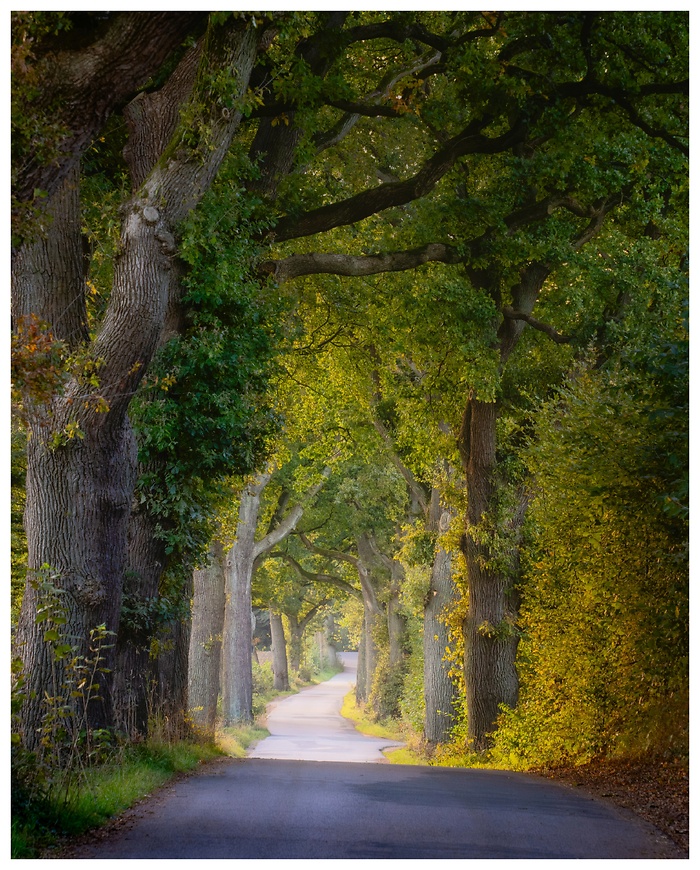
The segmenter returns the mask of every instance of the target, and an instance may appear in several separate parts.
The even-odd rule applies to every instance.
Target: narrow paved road
[[[248,755],[252,758],[317,761],[362,762],[387,762],[381,750],[398,744],[389,740],[369,737],[358,732],[351,722],[339,715],[343,700],[356,681],[357,665],[357,653],[340,653],[345,670],[326,682],[271,704],[268,708],[266,726],[271,736],[261,741]]]
[[[199,774],[166,787],[144,806],[127,814],[124,822],[105,837],[73,851],[66,857],[110,859],[214,859],[519,858],[650,858],[683,857],[667,839],[644,822],[568,788],[534,777],[511,772],[357,763],[366,751],[370,760],[377,761],[377,740],[363,744],[344,722],[337,723],[327,704],[338,707],[348,684],[337,678],[332,683],[308,690],[277,705],[270,720],[274,735],[259,744],[254,754],[271,753],[266,757],[216,762]],[[349,763],[278,758],[281,753],[297,753],[303,758],[341,756],[345,737]],[[301,725],[295,712],[299,704],[312,713],[317,725]],[[317,747],[311,728],[319,728]]]

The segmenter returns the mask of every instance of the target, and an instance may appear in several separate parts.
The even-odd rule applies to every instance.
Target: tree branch
[[[319,547],[309,540],[309,539],[303,532],[299,532],[298,536],[303,545],[311,552],[315,553],[331,560],[338,560],[347,562],[357,568],[359,560],[358,558],[342,551],[328,550]]]
[[[493,154],[508,150],[526,138],[526,126],[524,122],[518,122],[506,133],[493,138],[482,135],[481,131],[493,118],[485,116],[468,125],[463,131],[452,138],[431,158],[427,161],[418,173],[406,181],[385,183],[348,199],[321,207],[298,217],[284,217],[270,233],[272,240],[279,242],[312,235],[356,222],[385,209],[402,205],[424,196],[429,193],[460,157],[470,154]]]
[[[280,542],[292,532],[303,513],[305,506],[301,503],[297,503],[283,520],[254,545],[253,554],[254,559]],[[305,501],[309,501],[315,497],[326,482],[332,471],[331,466],[326,466],[322,473],[322,479],[308,490],[305,496]]]
[[[553,327],[538,320],[525,312],[517,311],[511,306],[504,306],[502,312],[505,317],[510,319],[523,321],[537,330],[546,334],[554,341],[559,344],[565,344],[570,342],[571,338],[560,333]]]
[[[391,460],[404,479],[411,493],[423,512],[427,515],[428,509],[428,496],[423,486],[417,481],[412,473],[404,464],[396,452],[394,446],[393,440],[385,426],[379,418],[374,415],[372,421],[375,428],[388,449],[389,455]]]
[[[333,274],[354,277],[412,269],[430,262],[441,262],[451,264],[462,263],[464,259],[453,246],[437,243],[432,243],[413,250],[367,256],[317,253],[292,255],[277,261],[266,261],[259,266],[260,273],[272,276],[279,284],[302,276],[317,274]]]
[[[188,33],[196,32],[206,19],[206,12],[123,12],[111,14],[106,31],[99,39],[79,50],[62,50],[61,39],[55,38],[56,50],[49,51],[36,64],[43,84],[36,98],[32,97],[29,106],[37,116],[44,111],[51,111],[53,121],[63,127],[65,133],[57,150],[61,153],[56,161],[41,161],[31,149],[22,164],[14,167],[16,173],[13,193],[19,203],[32,200],[36,188],[52,194],[95,139],[114,108],[127,99],[154,73]]]
[[[284,560],[294,568],[298,575],[312,582],[326,583],[334,586],[356,597],[361,598],[361,592],[349,583],[338,576],[329,574],[322,572],[316,572],[310,571],[302,566],[296,559],[289,554],[282,551],[273,551],[268,554],[268,558],[278,558]]]

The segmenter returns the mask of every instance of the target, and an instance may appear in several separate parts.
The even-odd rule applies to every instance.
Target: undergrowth
[[[191,770],[201,763],[221,756],[222,750],[212,744],[190,743],[185,741],[170,744],[146,743],[123,747],[107,762],[86,770],[83,776],[69,785],[65,793],[60,796],[49,793],[30,801],[23,802],[20,796],[13,794],[12,843],[11,858],[39,858],[42,851],[56,844],[64,837],[81,835],[98,826],[144,797],[163,784],[175,774]]]

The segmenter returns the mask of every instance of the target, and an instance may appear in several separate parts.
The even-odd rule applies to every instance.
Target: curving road
[[[353,673],[348,673],[276,704],[267,722],[273,735],[260,743],[247,759],[216,762],[199,774],[170,785],[137,810],[130,811],[111,833],[71,852],[68,858],[141,859],[359,859],[369,858],[478,859],[670,858],[683,856],[667,838],[641,820],[570,789],[533,776],[502,771],[439,768],[369,763],[383,760],[378,749],[387,742],[360,736],[336,713]],[[311,715],[306,723],[299,716],[304,709]]]
[[[271,735],[260,742],[247,755],[252,758],[316,761],[387,763],[382,750],[398,744],[389,740],[369,737],[358,732],[350,721],[339,715],[343,700],[355,683],[357,668],[357,653],[340,653],[345,670],[326,682],[269,705],[265,724]]]

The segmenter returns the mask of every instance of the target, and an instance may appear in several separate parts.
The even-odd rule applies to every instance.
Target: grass
[[[345,696],[341,710],[342,715],[354,723],[356,728],[362,733],[372,736],[401,742],[408,744],[394,749],[386,749],[383,754],[391,764],[413,765],[426,765],[431,762],[426,755],[421,752],[417,736],[407,732],[406,728],[400,722],[393,720],[377,722],[369,718],[363,708],[357,705],[353,689]]]
[[[501,764],[497,764],[482,754],[466,752],[460,748],[448,745],[441,746],[434,750],[427,751],[421,737],[401,722],[392,720],[377,722],[368,717],[364,709],[357,705],[353,689],[345,697],[341,711],[342,715],[353,722],[359,731],[370,736],[399,741],[406,744],[399,748],[385,750],[384,755],[390,763],[404,765],[485,768],[499,769],[505,766]]]
[[[238,758],[245,757],[247,749],[255,743],[269,735],[269,731],[257,723],[250,723],[224,728],[216,733],[216,743],[226,755]]]
[[[225,756],[242,758],[251,745],[270,734],[259,721],[222,729],[216,733],[216,743],[150,739],[145,743],[123,746],[106,762],[88,769],[66,789],[54,783],[47,798],[29,800],[18,792],[13,795],[13,814],[11,834],[11,858],[28,859],[50,856],[51,850],[60,844],[64,838],[80,836],[98,827],[152,793],[175,775],[195,769],[201,763]],[[289,693],[275,692],[271,685],[271,670],[269,677],[262,668],[255,698],[255,707],[259,719],[263,718],[266,705],[275,698],[293,694],[306,685],[323,682],[338,672],[339,668],[327,668],[305,682],[295,680]]]
[[[109,761],[93,768],[89,768],[65,790],[54,786],[47,799],[30,805],[24,812],[16,813],[12,823],[11,858],[37,858],[45,850],[59,843],[63,837],[78,836],[104,823],[165,783],[176,774],[194,769],[201,763],[222,756],[222,751],[216,745],[182,742],[166,744],[152,742],[124,748]]]

